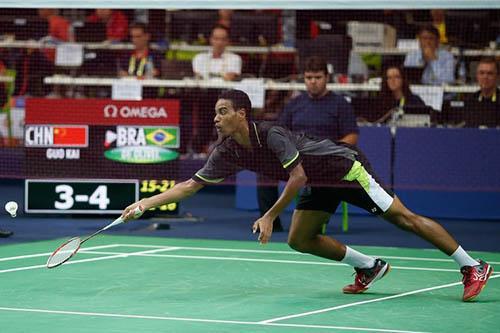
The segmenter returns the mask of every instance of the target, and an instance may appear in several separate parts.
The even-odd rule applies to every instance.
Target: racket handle
[[[80,242],[80,245],[96,235],[112,227],[125,222],[122,218],[121,216],[120,216],[111,223],[99,230],[93,234],[87,237]],[[134,217],[137,218],[141,216],[143,212],[140,208],[140,206],[138,206],[134,211]]]
[[[123,223],[125,221],[120,217],[122,216],[120,216],[111,223],[104,227],[102,230],[103,231],[108,229],[119,224]]]
[[[125,222],[122,218],[121,216],[120,216],[111,223],[102,229],[102,231],[107,230],[107,229],[117,225]],[[143,212],[140,207],[141,206],[139,206],[134,209],[134,218],[136,218],[140,217],[143,213]]]

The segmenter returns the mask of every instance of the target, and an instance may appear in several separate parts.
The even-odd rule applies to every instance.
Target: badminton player
[[[214,123],[219,136],[219,142],[210,155],[205,165],[189,180],[177,184],[170,190],[139,201],[127,207],[121,216],[126,220],[134,219],[134,209],[139,207],[142,211],[168,203],[177,202],[195,193],[204,186],[222,182],[226,177],[246,168],[271,178],[287,181],[286,186],[276,203],[252,225],[254,233],[259,231],[259,242],[266,243],[270,240],[274,220],[302,189],[299,201],[293,214],[288,240],[289,245],[297,251],[311,254],[351,265],[356,270],[355,281],[342,289],[344,293],[354,294],[364,292],[376,281],[389,272],[391,266],[382,259],[368,256],[355,250],[328,236],[321,234],[321,228],[325,220],[335,211],[331,203],[342,200],[360,207],[380,217],[402,229],[413,233],[428,241],[454,260],[460,266],[464,286],[463,301],[469,301],[478,296],[493,271],[489,264],[479,259],[473,259],[439,223],[413,213],[388,189],[381,184],[363,153],[351,145],[334,143],[328,139],[320,140],[310,138],[302,134],[295,134],[281,127],[264,122],[257,123],[250,121],[251,103],[246,93],[238,90],[227,90],[220,95],[215,107]]]

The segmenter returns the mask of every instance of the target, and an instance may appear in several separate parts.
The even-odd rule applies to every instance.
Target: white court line
[[[102,260],[130,256],[149,255],[149,256],[177,258],[184,259],[221,260],[239,261],[262,262],[294,264],[319,265],[326,266],[349,266],[343,263],[336,262],[301,261],[270,259],[247,258],[235,257],[217,257],[203,256],[181,255],[155,255],[152,253],[170,250],[179,250],[186,249],[206,251],[238,252],[251,253],[288,253],[292,254],[296,253],[302,255],[302,253],[291,251],[256,250],[240,249],[211,248],[197,247],[173,247],[154,245],[128,244],[111,244],[107,245],[83,248],[79,251],[82,253],[109,255],[111,256],[100,258],[94,258],[71,261],[65,264]],[[93,249],[113,248],[114,247],[152,248],[156,250],[151,250],[132,253],[93,251]],[[458,269],[449,269],[435,268],[417,267],[391,266],[395,269],[418,271],[456,272],[458,272]],[[37,265],[3,270],[0,270],[0,273],[33,269],[45,267],[45,265]],[[16,257],[2,258],[4,260],[11,260],[48,255],[52,253],[43,254],[36,254]],[[411,259],[423,260],[436,261],[432,258],[413,258]],[[436,259],[440,261],[449,259]],[[407,259],[407,257],[397,257]]]
[[[278,323],[249,322],[245,321],[219,320],[193,318],[173,317],[138,315],[108,313],[65,311],[41,309],[21,308],[0,307],[0,311],[8,311],[23,312],[55,314],[84,316],[101,317],[109,317],[120,318],[137,319],[160,320],[194,322],[240,325],[263,326],[291,327],[298,328],[321,329],[330,329],[356,331],[378,332],[399,333],[429,333],[427,332],[400,330],[374,328],[353,327],[339,326],[315,325],[288,324]]]
[[[259,322],[262,323],[270,323],[278,321],[283,320],[294,318],[303,317],[310,315],[328,312],[335,311],[341,309],[352,307],[365,304],[383,301],[393,299],[425,292],[454,286],[462,284],[462,282],[456,282],[454,283],[446,284],[407,292],[390,296],[357,302],[351,303],[323,309],[296,314],[281,317],[273,318]],[[497,278],[500,278],[500,274],[496,275],[491,275],[490,280]]]
[[[177,248],[173,247],[164,248],[128,253],[120,253],[120,254],[103,257],[84,259],[69,261],[62,265],[67,265],[80,263],[96,261],[112,259],[119,258],[125,258],[130,256],[139,255],[158,252],[164,251],[177,250]],[[0,273],[5,273],[19,271],[36,269],[41,268],[46,268],[45,264],[41,265],[37,265],[29,266],[14,268],[10,269],[0,270]]]
[[[204,251],[211,251],[251,253],[286,254],[290,255],[309,256],[311,254],[296,252],[298,251],[268,250],[235,249],[223,248],[191,247],[179,246],[175,249],[197,250]],[[386,259],[395,259],[413,261],[447,262],[454,262],[454,260],[450,259],[419,257],[386,256],[384,255],[378,256],[380,255],[371,254],[370,256],[383,258]],[[169,248],[172,246],[158,245],[128,244],[119,243],[117,244],[106,245],[84,248],[81,250],[87,250],[120,247],[151,248]],[[34,254],[22,256],[0,258],[0,262],[5,261],[50,255],[52,253],[41,253],[37,254]],[[500,264],[498,261],[488,261],[489,264]]]
[[[45,253],[41,253],[26,255],[11,257],[0,258],[0,262],[4,261],[8,261],[15,260],[31,258],[44,256],[48,256],[52,254],[52,252],[49,252]],[[121,245],[115,244],[110,244],[108,245],[104,245],[91,247],[83,248],[87,250],[110,248],[117,247]]]
[[[259,253],[280,254],[284,254],[306,256],[310,256],[310,254],[297,252],[298,251],[272,250],[262,250],[240,249],[217,248],[199,247],[193,247],[179,246],[178,249],[209,251],[233,252],[250,253]],[[392,256],[369,254],[373,257],[378,257],[386,259],[393,259],[413,261],[419,261],[442,262],[454,262],[454,259],[435,258],[421,257],[414,257]],[[120,243],[119,246],[128,247],[151,248],[165,247],[164,246],[157,245],[127,244]],[[490,264],[500,264],[500,261],[486,261]],[[436,252],[441,253],[437,249]]]
[[[255,262],[273,263],[296,264],[331,266],[350,266],[344,263],[336,262],[303,261],[289,260],[268,259],[233,257],[220,257],[204,256],[182,255],[156,254],[151,254],[147,253],[145,254],[135,254],[138,256],[159,257],[164,258],[195,259],[204,260],[238,261]],[[457,273],[459,269],[444,269],[436,268],[414,267],[391,266],[391,268],[405,270],[428,271],[451,272]],[[90,250],[83,252],[91,254],[114,255],[119,255],[121,252],[95,251]],[[181,247],[176,249],[182,249]]]

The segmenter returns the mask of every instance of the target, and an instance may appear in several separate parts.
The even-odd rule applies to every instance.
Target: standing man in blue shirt
[[[302,132],[320,139],[329,139],[335,142],[341,142],[353,145],[357,144],[359,131],[351,105],[346,101],[344,97],[328,90],[327,86],[329,75],[326,61],[317,55],[307,58],[304,65],[304,79],[306,87],[306,91],[289,102],[285,107],[278,121],[281,126],[286,127],[294,132]],[[259,176],[258,180],[259,184],[257,189],[259,208],[262,216],[272,207],[278,198],[277,186],[261,185],[269,182]],[[283,230],[279,216],[272,224],[275,231]],[[328,222],[329,214],[324,215],[324,223]],[[332,206],[335,211],[340,201]]]

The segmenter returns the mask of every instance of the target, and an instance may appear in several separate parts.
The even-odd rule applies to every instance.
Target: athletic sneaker
[[[463,301],[470,301],[477,297],[482,290],[485,286],[489,278],[493,271],[493,268],[487,263],[479,259],[479,265],[473,266],[463,266],[461,269],[461,273],[464,275],[462,281],[464,285]]]
[[[354,268],[356,272],[355,280],[353,284],[348,285],[343,288],[343,292],[347,294],[353,294],[362,293],[368,289],[374,282],[380,279],[386,275],[390,270],[390,265],[384,261],[380,259],[376,259],[374,267],[365,269],[358,268]]]

